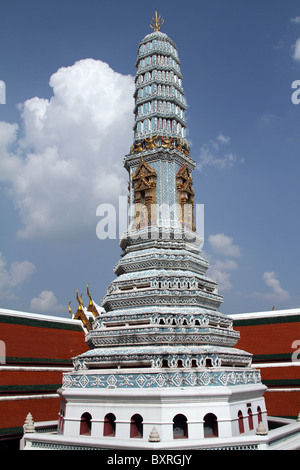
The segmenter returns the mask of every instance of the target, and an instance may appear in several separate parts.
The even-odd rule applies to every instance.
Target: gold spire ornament
[[[157,15],[157,11],[155,11],[155,15],[152,19],[152,23],[151,21],[150,26],[154,31],[160,31],[162,24],[163,26],[164,20],[164,19]]]
[[[68,309],[72,319],[74,318],[74,315],[72,311],[70,306],[71,302],[71,300],[68,305]]]
[[[79,289],[77,289],[76,293],[76,297],[78,304],[78,308],[76,314],[74,315],[72,319],[77,320],[81,320],[81,321],[86,329],[89,331],[92,329],[92,324],[90,320],[86,315],[84,310],[86,310],[82,300],[82,293],[79,299],[78,292]],[[69,310],[71,314],[70,304],[69,305]]]
[[[99,312],[98,312],[96,307],[93,301],[89,291],[89,282],[87,285],[87,294],[90,300],[89,302],[89,306],[87,310],[93,314],[95,318],[98,316],[99,316]]]

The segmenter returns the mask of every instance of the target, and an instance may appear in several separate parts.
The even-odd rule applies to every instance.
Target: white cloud
[[[218,288],[220,293],[231,290],[233,286],[230,280],[230,273],[229,273],[225,271],[221,271],[215,270],[213,266],[211,268],[210,275],[213,280],[218,283]]]
[[[290,293],[282,288],[276,274],[272,271],[273,272],[264,272],[263,277],[263,279],[268,287],[270,288],[272,292],[264,293],[260,293],[254,292],[254,296],[262,298],[271,302],[275,302],[275,301],[279,302],[286,301],[290,298]]]
[[[296,16],[298,17],[290,18],[290,21],[291,23],[300,24],[300,16]]]
[[[264,272],[263,277],[263,279],[268,287],[270,287],[274,294],[282,300],[288,299],[291,295],[285,290],[281,287],[280,282],[277,278],[275,273],[273,272]]]
[[[228,270],[230,271],[235,270],[238,268],[238,264],[233,260],[228,260],[222,261],[217,259],[214,265],[214,268],[220,270]]]
[[[2,80],[0,80],[0,104],[6,104],[6,86],[4,81]]]
[[[298,62],[299,60],[300,62],[300,38],[298,38],[294,46],[293,47],[293,57],[294,61]]]
[[[20,288],[25,282],[29,280],[36,271],[35,265],[30,262],[26,260],[21,262],[16,261],[12,262],[10,266],[7,266],[7,262],[4,256],[0,252],[0,298],[11,298],[15,296],[15,289]]]
[[[56,297],[53,291],[45,290],[40,293],[38,297],[32,298],[30,302],[30,310],[34,312],[41,313],[55,313],[64,312],[67,310],[66,307],[58,304]]]
[[[231,271],[235,270],[239,267],[236,262],[232,260],[227,260],[224,262],[218,259],[210,266],[210,275],[214,281],[216,281],[218,284],[220,292],[229,291],[233,286],[230,279]]]
[[[220,132],[217,138],[217,139],[220,143],[227,144],[230,142],[230,137],[226,136],[225,136],[221,133]]]
[[[226,136],[221,133],[220,132],[216,139],[217,140],[211,140],[208,144],[204,144],[200,149],[199,159],[196,168],[201,172],[205,166],[212,166],[221,169],[229,168],[238,163],[243,163],[245,159],[239,157],[234,153],[230,151],[223,153],[223,146],[230,144],[230,137]]]
[[[235,257],[240,255],[240,248],[236,245],[233,244],[233,238],[229,237],[224,234],[218,234],[214,235],[209,235],[208,240],[214,252],[224,255],[224,256]]]
[[[133,77],[121,75],[99,60],[87,59],[76,62],[73,66],[59,69],[50,79],[50,85],[53,89],[53,95],[50,100],[35,97],[26,101],[20,106],[22,121],[22,138],[18,138],[18,128],[16,124],[0,123],[0,179],[10,182],[10,193],[21,217],[22,227],[17,234],[24,238],[51,237],[63,237],[70,240],[83,234],[94,236],[97,222],[96,209],[100,203],[107,202],[114,203],[119,195],[127,193],[127,173],[122,164],[124,156],[129,150],[133,136],[133,96],[134,84]],[[9,151],[13,145],[15,152]]]
[[[276,120],[280,119],[276,114],[269,112],[265,112],[260,118],[260,122],[265,124],[269,124]]]
[[[229,258],[235,258],[240,256],[241,252],[239,247],[233,243],[233,238],[229,237],[224,234],[217,234],[208,236],[208,241],[214,253],[221,255],[224,259],[215,258],[206,254],[204,255],[210,264],[208,275],[216,282],[217,282],[221,293],[230,290],[233,286],[231,280],[231,276],[232,272],[238,269],[238,265],[236,261]]]

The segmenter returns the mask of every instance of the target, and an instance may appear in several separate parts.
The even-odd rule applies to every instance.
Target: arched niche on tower
[[[139,229],[156,223],[156,211],[151,210],[152,204],[156,204],[156,185],[157,175],[155,170],[147,163],[142,159],[137,169],[132,178],[134,194],[134,203],[135,207],[134,218],[134,228]]]
[[[177,201],[180,208],[179,219],[182,224],[182,226],[195,232],[194,211],[194,201],[193,180],[187,163],[179,169],[176,177],[177,197]]]

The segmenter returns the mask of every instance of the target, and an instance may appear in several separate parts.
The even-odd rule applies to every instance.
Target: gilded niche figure
[[[143,151],[144,149],[144,140],[139,140],[135,141],[131,148],[131,153],[138,153]]]
[[[182,139],[177,138],[175,142],[176,147],[178,150],[183,151],[183,143]]]
[[[189,156],[190,150],[188,143],[183,141],[184,140],[180,138],[177,138],[175,142],[176,148],[181,151],[187,156]]]
[[[168,137],[162,137],[162,147],[167,148],[172,148],[172,143],[173,139]]]
[[[134,228],[139,229],[155,223],[156,221],[156,216],[151,206],[156,203],[156,180],[157,178],[156,171],[153,169],[142,159],[135,173],[132,178],[134,189],[134,201],[135,207]]]
[[[150,136],[150,137],[145,139],[146,144],[146,148],[147,150],[152,149],[157,147],[156,140],[158,137],[158,135],[154,136],[155,137]]]

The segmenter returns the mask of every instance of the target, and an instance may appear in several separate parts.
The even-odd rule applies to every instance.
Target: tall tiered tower
[[[125,157],[124,165],[129,174],[130,224],[120,243],[123,255],[115,267],[116,278],[112,281],[102,302],[105,312],[97,316],[86,337],[90,350],[74,359],[74,370],[64,375],[62,388],[58,391],[62,397],[58,432],[60,441],[86,446],[92,445],[102,448],[123,448],[200,449],[208,445],[209,439],[215,439],[217,448],[222,440],[232,438],[238,442],[240,436],[254,435],[259,423],[267,427],[264,391],[259,372],[251,367],[251,354],[234,348],[240,335],[232,329],[232,320],[218,311],[222,301],[217,284],[205,275],[209,265],[201,256],[202,238],[196,233],[194,217],[194,195],[192,173],[195,166],[186,138],[185,105],[177,46],[166,34],[160,31],[162,20],[156,13],[151,26],[154,30],[139,43],[136,65],[134,140],[129,154]]]

